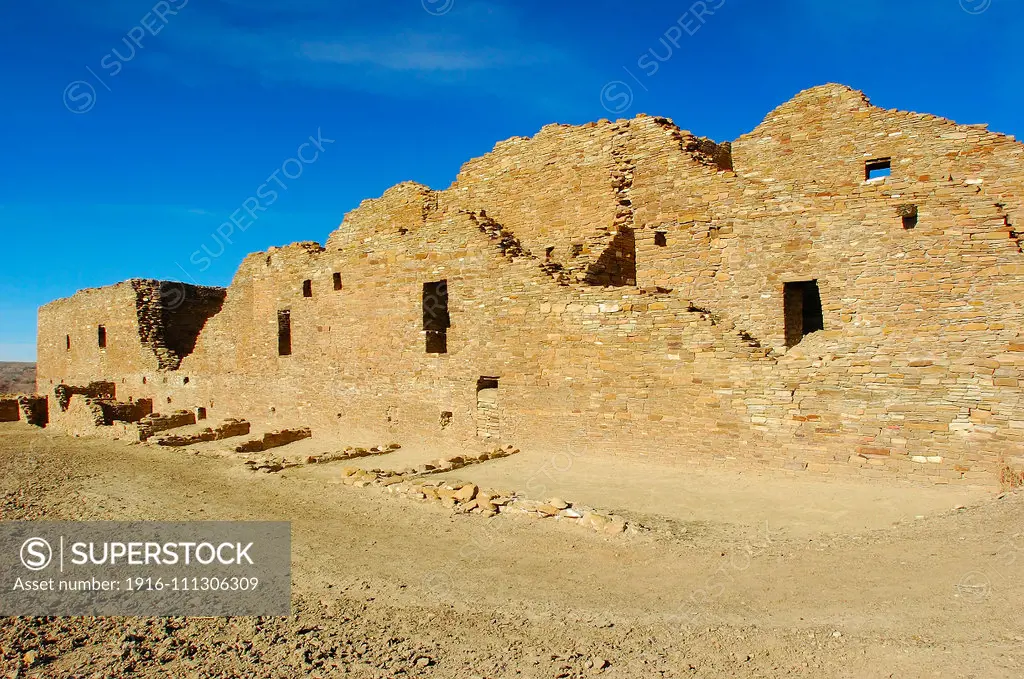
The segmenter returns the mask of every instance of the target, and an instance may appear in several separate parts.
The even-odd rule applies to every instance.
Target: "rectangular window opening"
[[[784,307],[785,337],[786,347],[798,345],[807,334],[824,330],[823,311],[819,288],[817,280],[784,283]]]
[[[881,180],[887,177],[891,176],[891,158],[881,158],[867,161],[865,165],[865,179],[868,181]]]
[[[71,350],[71,340],[70,335],[66,335],[66,350],[69,351]]]
[[[447,340],[446,331],[426,331],[426,353],[431,354],[447,354]]]
[[[107,335],[105,327],[101,324],[98,328],[98,347],[104,350],[107,346]]]
[[[918,223],[918,206],[915,204],[902,204],[897,206],[897,212],[902,220],[903,229],[912,229],[916,227]]]
[[[450,326],[449,304],[447,280],[423,283],[422,306],[422,317],[423,329],[426,333],[426,352],[433,354],[447,354],[447,330]]]
[[[339,291],[343,289],[341,274],[336,271],[333,275],[333,288],[335,291]]]
[[[291,319],[290,310],[282,310],[278,312],[278,348],[279,356],[290,356],[292,352]]]
[[[667,246],[667,233],[660,231],[655,232],[654,242],[656,246],[661,247]]]
[[[302,287],[303,297],[307,298],[311,298],[313,296],[312,289],[312,281],[307,279],[303,283]]]

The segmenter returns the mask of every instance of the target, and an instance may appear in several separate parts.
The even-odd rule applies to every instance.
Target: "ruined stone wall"
[[[20,410],[17,398],[12,397],[10,398],[0,398],[0,422],[15,422],[20,420]]]
[[[760,133],[735,143],[736,177],[727,171],[712,179],[676,169],[686,158],[677,152],[638,156],[634,195],[643,206],[656,206],[655,227],[668,236],[659,248],[652,233],[638,232],[639,281],[679,292],[746,337],[782,355],[785,342],[783,290],[786,281],[817,280],[821,291],[826,332],[810,336],[774,369],[763,394],[747,396],[753,423],[785,430],[797,422],[790,444],[802,437],[849,441],[834,457],[841,463],[847,451],[867,450],[872,465],[899,467],[900,460],[958,460],[950,470],[926,470],[937,475],[972,475],[1022,451],[1019,373],[1023,357],[1014,347],[1024,319],[1017,297],[1024,265],[1005,192],[996,198],[973,181],[924,174],[946,161],[997,153],[981,142],[992,141],[1004,160],[979,173],[990,187],[1004,170],[1006,179],[1020,175],[1020,146],[993,134],[952,150],[948,136],[968,138],[947,121],[901,113],[896,121],[912,120],[917,129],[890,136],[859,120],[890,119],[844,89],[825,88],[823,99],[813,92],[782,108],[789,116],[770,116]],[[893,156],[893,176],[882,181],[864,182],[864,157]],[[864,108],[853,120],[835,115],[836,102],[851,99]],[[671,192],[666,176],[685,182],[686,190]],[[901,217],[912,204],[917,218],[908,226]],[[898,159],[911,158],[915,167],[898,169]],[[640,229],[651,229],[650,221],[640,219]],[[819,120],[833,121],[834,128],[823,128]]]
[[[390,235],[390,241],[344,251],[320,251],[312,246],[292,246],[261,256],[248,258],[230,290],[223,312],[212,320],[194,355],[185,360],[181,370],[196,376],[185,389],[208,390],[218,416],[231,412],[258,420],[323,427],[385,430],[438,441],[469,442],[476,436],[476,387],[481,376],[497,377],[501,435],[509,439],[630,442],[623,453],[645,452],[652,436],[696,446],[724,419],[726,432],[741,428],[740,411],[709,415],[701,410],[680,416],[681,409],[718,400],[701,385],[712,384],[731,359],[750,360],[757,352],[678,300],[627,290],[561,286],[544,271],[540,258],[504,256],[499,242],[478,229],[468,216],[458,213],[430,221],[415,233]],[[420,296],[424,282],[447,280],[451,325],[447,333],[448,354],[427,354]],[[276,316],[284,308],[291,312],[292,354],[278,356]],[[348,271],[348,284],[339,292],[329,285],[334,271]],[[566,429],[586,413],[594,430]],[[313,297],[303,297],[301,282],[312,276]],[[630,441],[634,432],[643,433],[648,440]],[[243,331],[238,319],[248,319],[251,330]],[[442,413],[453,414],[442,429]],[[206,337],[217,337],[208,350]]]
[[[108,287],[82,290],[71,297],[55,301],[40,308],[38,332],[37,391],[42,394],[52,394],[52,388],[63,380],[70,385],[82,385],[101,380],[111,380],[126,375],[158,371],[159,365],[156,356],[142,346],[134,285],[129,281]],[[105,329],[106,348],[99,347],[98,332],[100,325]]]
[[[226,292],[220,288],[195,286],[174,282],[147,280],[132,280],[132,284],[136,292],[136,306],[138,315],[140,335],[143,347],[150,349],[156,355],[160,370],[174,370],[179,366],[182,359],[193,351],[199,334],[209,318],[220,311]]]
[[[617,234],[620,226],[630,226],[625,220],[628,210],[619,191],[629,170],[628,159],[622,154],[625,138],[622,125],[605,122],[578,127],[547,125],[533,138],[515,138],[499,143],[492,152],[464,164],[454,185],[439,195],[440,208],[448,210],[485,211],[487,216],[514,233],[527,250],[560,266],[569,281],[584,281],[590,268],[600,258]]]
[[[141,390],[140,398],[153,398],[155,383],[167,384],[168,378],[164,372],[177,368],[182,357],[193,350],[196,338],[208,319],[220,309],[225,293],[222,289],[146,280],[130,280],[113,286],[84,290],[71,297],[45,305],[39,310],[37,392],[49,396],[49,420],[57,424],[66,411],[71,394],[81,394],[93,398],[127,398]],[[101,392],[92,387],[101,383],[105,386]]]
[[[1012,137],[987,131],[985,125],[961,125],[938,116],[874,107],[863,93],[841,85],[828,85],[804,91],[769,114],[761,125],[733,143],[734,163],[738,174],[766,183],[792,183],[808,191],[844,191],[865,182],[865,161],[886,158],[891,159],[892,178],[904,182],[936,183],[950,181],[983,192],[995,202],[1006,203],[1012,218],[1024,218],[1024,147]]]
[[[475,386],[480,376],[497,376],[502,433],[508,440],[594,446],[596,450],[631,455],[669,454],[679,460],[749,449],[746,457],[779,467],[794,463],[837,473],[887,473],[922,479],[981,481],[998,464],[998,451],[1011,430],[1008,419],[986,432],[953,431],[951,423],[970,428],[985,416],[988,428],[1010,413],[982,414],[985,403],[1011,403],[1018,391],[994,386],[973,396],[974,409],[957,407],[936,374],[950,375],[944,365],[904,359],[899,369],[890,357],[883,370],[870,354],[834,356],[856,348],[846,343],[823,348],[829,333],[808,337],[801,349],[779,359],[752,345],[730,324],[698,311],[673,294],[644,294],[639,291],[559,286],[546,276],[536,258],[504,259],[494,243],[459,219],[427,224],[418,238],[379,244],[387,255],[378,261],[366,250],[340,256],[299,247],[263,280],[263,293],[240,297],[257,301],[277,290],[276,303],[237,312],[244,317],[262,316],[262,347],[250,344],[237,355],[259,353],[252,364],[235,366],[240,375],[212,375],[219,404],[233,409],[220,413],[323,427],[374,429],[441,442],[467,442],[476,435]],[[426,355],[421,324],[421,283],[448,276],[452,320],[446,356]],[[325,282],[332,268],[349,270],[355,282],[339,294],[330,289],[321,300],[302,298],[300,280],[318,268]],[[293,311],[293,355],[277,358],[274,319],[280,305]],[[200,374],[217,369],[198,351],[183,367]],[[442,430],[442,413],[452,412],[451,422]],[[224,313],[232,313],[234,286]],[[973,390],[958,375],[964,394]],[[928,457],[942,462],[913,462]]]
[[[1018,145],[991,136],[965,137],[987,151],[946,145],[947,121],[870,109],[860,95],[830,86],[803,94],[729,149],[680,130],[668,119],[647,117],[575,127],[549,126],[533,139],[502,142],[493,153],[466,164],[452,188],[438,192],[407,182],[350,212],[325,244],[301,243],[248,256],[220,305],[212,294],[193,350],[176,366],[152,348],[164,345],[139,330],[139,295],[153,287],[91,291],[41,311],[40,379],[113,380],[119,401],[152,399],[154,411],[206,407],[211,418],[242,417],[265,427],[307,426],[320,433],[408,437],[432,446],[468,446],[488,432],[521,446],[572,446],[594,454],[616,454],[698,462],[715,457],[830,474],[887,475],[924,481],[987,483],[1007,458],[1024,455],[1024,404],[1018,382],[1024,362],[1021,312],[1017,299],[1024,263],[1012,224]],[[91,326],[101,311],[135,329],[137,346],[111,364],[91,365],[91,353],[61,355],[58,328],[69,319]],[[785,283],[817,280],[824,329],[786,347]],[[449,301],[444,323],[424,324],[424,285],[442,282]],[[864,158],[891,154],[894,176],[880,182],[864,182]],[[949,160],[981,174],[982,185],[936,171]],[[876,118],[913,124],[881,135]],[[430,353],[439,346],[429,333],[443,332],[447,353]],[[164,332],[180,323],[163,317]]]

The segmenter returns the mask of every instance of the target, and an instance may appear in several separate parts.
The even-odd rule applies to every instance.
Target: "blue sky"
[[[574,123],[647,113],[667,116],[694,133],[728,141],[753,128],[770,110],[807,86],[839,81],[863,90],[879,106],[937,113],[964,123],[988,122],[997,131],[1024,136],[1024,94],[1018,38],[1024,31],[1024,4],[1016,0],[717,0],[669,2],[490,0],[92,0],[34,0],[8,3],[0,33],[0,50],[6,54],[0,124],[6,161],[0,167],[0,224],[5,252],[0,274],[0,360],[34,360],[36,308],[79,289],[141,276],[226,286],[246,253],[299,240],[325,240],[349,209],[400,181],[415,180],[439,189],[451,185],[461,164],[512,135],[531,135],[548,122]]]

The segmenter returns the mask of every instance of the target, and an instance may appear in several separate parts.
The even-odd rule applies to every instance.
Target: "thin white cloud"
[[[399,8],[336,0],[293,0],[289,2],[226,0],[189,3],[124,69],[145,68],[191,86],[209,87],[225,81],[257,81],[261,87],[301,85],[327,89],[344,89],[397,97],[415,97],[433,93],[439,87],[459,88],[502,99],[513,97],[534,107],[549,108],[552,100],[566,97],[565,82],[557,74],[569,69],[582,74],[589,66],[560,44],[550,43],[537,34],[518,6],[483,0],[458,0],[453,10],[442,16],[432,16],[415,0]],[[106,30],[124,25],[129,15],[112,0],[98,0],[81,19]]]
[[[309,42],[301,45],[301,55],[314,62],[353,65],[370,65],[396,71],[475,71],[510,65],[516,61],[512,55],[491,50],[477,53],[420,48],[398,47],[399,41],[395,39],[394,44],[383,46],[378,45],[354,44],[347,42]]]

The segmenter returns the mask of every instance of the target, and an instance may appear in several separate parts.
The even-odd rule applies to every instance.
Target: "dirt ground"
[[[570,469],[547,475],[540,490],[616,511],[649,530],[610,536],[558,522],[501,515],[488,519],[337,482],[340,466],[299,467],[276,474],[255,473],[231,456],[63,436],[15,423],[0,425],[0,520],[289,520],[293,531],[293,615],[286,618],[5,618],[0,625],[0,675],[11,677],[394,677],[481,678],[662,677],[976,677],[1024,677],[1024,495],[940,488],[827,482],[777,476],[630,466],[578,457]],[[459,478],[514,488],[533,482],[546,457],[526,450],[522,455],[457,471]]]

